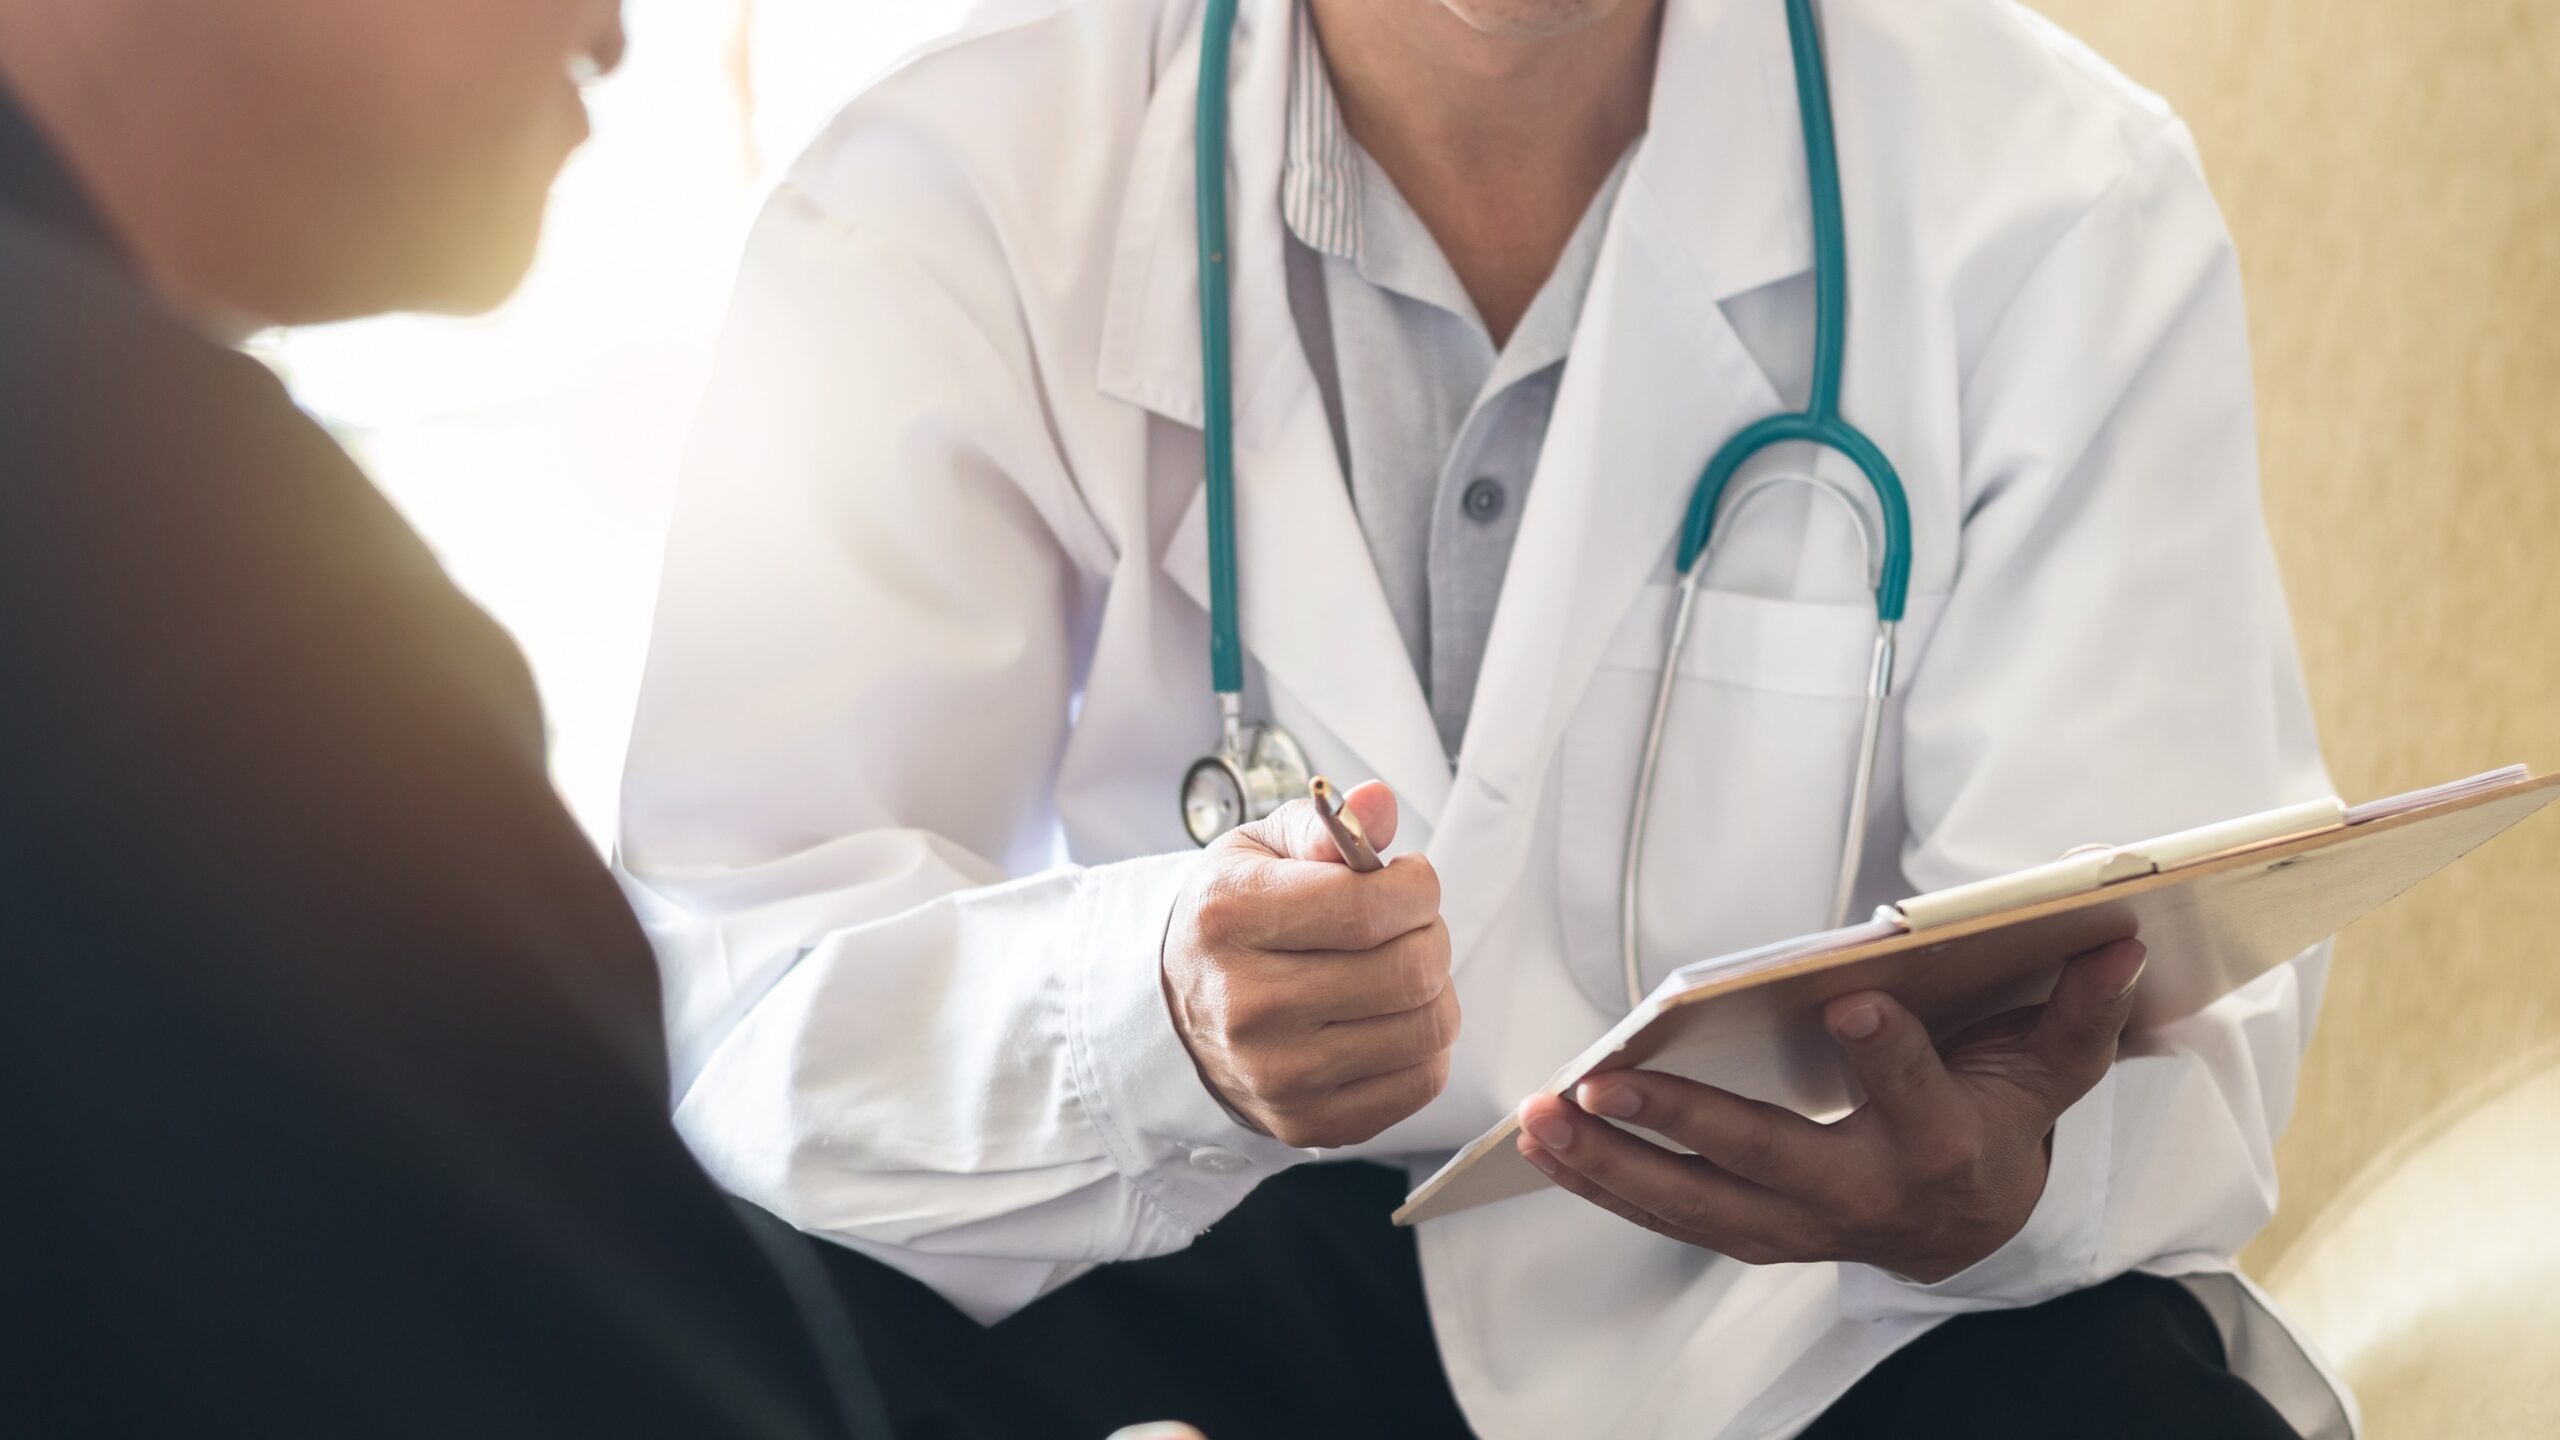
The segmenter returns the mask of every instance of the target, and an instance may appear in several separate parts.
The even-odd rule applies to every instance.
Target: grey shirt
[[[1356,145],[1345,129],[1311,18],[1301,4],[1296,25],[1283,182],[1292,310],[1321,389],[1364,535],[1405,645],[1424,686],[1446,751],[1454,758],[1461,744],[1500,590],[1612,204],[1628,165],[1623,157],[1592,202],[1545,283],[1499,352],[1440,247],[1382,169]]]

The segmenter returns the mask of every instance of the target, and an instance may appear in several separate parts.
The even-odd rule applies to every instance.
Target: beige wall
[[[2329,762],[2350,801],[2513,761],[2560,769],[2560,0],[2035,0],[2035,4],[2184,113],[2241,247],[2257,352],[2267,506],[2291,593]],[[2248,1260],[2262,1274],[2366,1160],[2457,1093],[2560,1034],[2560,946],[2549,916],[2560,895],[2560,821],[2547,814],[2348,932],[2282,1161],[2283,1210]]]

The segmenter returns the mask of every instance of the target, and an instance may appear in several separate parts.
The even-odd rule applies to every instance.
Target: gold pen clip
[[[1347,866],[1355,872],[1368,873],[1383,870],[1384,863],[1366,837],[1358,819],[1343,806],[1340,798],[1326,779],[1318,775],[1309,782],[1310,796],[1324,825],[1340,851]]]

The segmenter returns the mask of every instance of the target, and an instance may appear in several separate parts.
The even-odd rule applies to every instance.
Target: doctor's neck
[[[1313,13],[1346,127],[1391,179],[1440,244],[1496,343],[1501,344],[1544,282],[1600,186],[1647,125],[1663,0],[1305,0]]]

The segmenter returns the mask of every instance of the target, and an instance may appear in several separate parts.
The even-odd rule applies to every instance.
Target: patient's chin
[[[489,217],[476,226],[450,228],[426,245],[407,247],[395,286],[404,293],[401,299],[385,307],[449,315],[477,315],[498,307],[514,294],[531,270],[538,253],[545,207],[537,202],[511,214]]]
[[[452,271],[425,301],[414,308],[432,313],[460,316],[480,315],[495,309],[512,297],[531,270],[536,251],[533,245],[527,244],[517,249],[473,257],[472,263]]]

